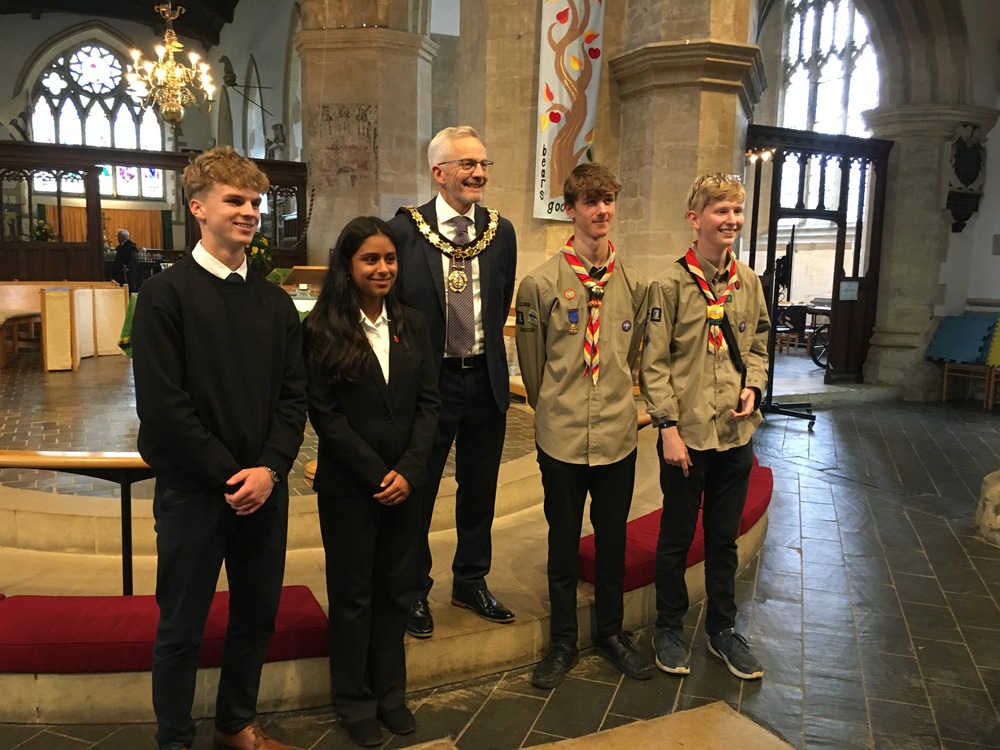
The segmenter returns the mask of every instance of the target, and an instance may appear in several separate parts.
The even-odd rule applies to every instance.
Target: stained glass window
[[[162,125],[155,114],[138,106],[134,94],[129,92],[123,73],[128,64],[121,54],[95,42],[89,42],[55,57],[40,74],[32,92],[32,139],[37,142],[69,144],[159,151],[163,149]],[[164,189],[162,170],[141,170],[136,167],[107,167],[99,177],[101,195],[108,197],[163,199]],[[33,187],[40,192],[55,192],[58,184],[63,192],[78,194],[84,190],[79,178],[64,177],[58,181],[52,176],[36,176]]]

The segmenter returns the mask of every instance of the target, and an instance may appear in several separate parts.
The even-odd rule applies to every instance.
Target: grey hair
[[[120,229],[118,230],[117,231],[117,235],[120,236],[124,236],[125,240],[130,238],[130,234],[128,230],[126,229]]]
[[[483,142],[476,130],[472,127],[467,125],[444,128],[433,137],[428,146],[428,162],[431,169],[438,163],[443,151],[448,144],[461,138],[469,137],[473,137]]]

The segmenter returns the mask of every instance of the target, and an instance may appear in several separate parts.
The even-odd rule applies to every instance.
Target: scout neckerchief
[[[499,212],[487,208],[488,221],[486,229],[475,243],[465,246],[461,246],[451,242],[432,229],[416,207],[404,206],[397,213],[407,213],[415,224],[418,230],[428,242],[442,253],[455,260],[456,269],[450,273],[447,280],[451,292],[460,293],[468,286],[468,277],[465,271],[465,260],[474,258],[484,251],[495,237],[499,220]]]
[[[604,287],[611,275],[615,264],[615,250],[609,240],[609,255],[606,270],[600,282],[593,279],[573,249],[573,237],[571,236],[562,250],[564,257],[588,292],[588,304],[589,312],[584,344],[584,375],[590,374],[595,385],[598,381],[600,361],[598,348],[600,327],[600,309],[604,292]]]
[[[725,311],[724,306],[737,283],[737,265],[735,256],[730,246],[726,251],[729,268],[729,280],[726,288],[719,298],[715,297],[700,266],[697,256],[693,248],[689,248],[684,258],[686,268],[698,285],[708,302],[707,315],[709,320],[708,343],[709,351],[717,355],[725,353],[728,348],[722,328],[722,322],[725,317]]]

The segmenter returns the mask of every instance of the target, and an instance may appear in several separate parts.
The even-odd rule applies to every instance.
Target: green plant
[[[272,268],[271,242],[259,232],[256,232],[250,244],[246,248],[246,252],[248,265],[251,270],[257,272],[268,273]]]

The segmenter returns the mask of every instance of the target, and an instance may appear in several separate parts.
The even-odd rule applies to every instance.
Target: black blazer
[[[508,317],[516,279],[516,237],[512,224],[501,216],[493,242],[479,256],[481,301],[486,358],[491,387],[499,410],[503,412],[509,408],[509,375],[503,329]],[[423,313],[427,321],[438,370],[444,355],[446,332],[444,278],[441,252],[428,243],[419,232],[408,212],[401,208],[389,223],[395,237],[398,259],[398,286],[402,299]],[[488,219],[487,211],[478,204],[475,208],[475,224],[477,237],[481,237],[486,230]],[[438,232],[434,200],[417,208],[431,227]]]
[[[438,363],[432,354],[426,326],[421,315],[411,308],[403,308],[404,333],[397,337],[397,321],[390,321],[389,378],[387,385],[374,352],[370,350],[366,371],[358,382],[331,383],[327,370],[307,353],[309,417],[318,437],[318,459],[313,488],[317,493],[345,496],[370,496],[379,492],[382,479],[393,468],[416,488],[425,481],[427,457],[437,424],[437,413],[440,402],[437,373]]]

